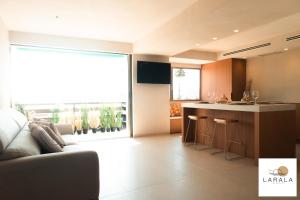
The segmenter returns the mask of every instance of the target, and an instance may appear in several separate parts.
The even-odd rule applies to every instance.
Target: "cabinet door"
[[[221,98],[224,94],[228,99],[231,99],[232,87],[232,59],[228,59],[224,60],[218,61],[216,63],[216,86],[216,92],[217,98]]]
[[[205,101],[209,101],[210,100],[208,97],[208,93],[216,92],[216,62],[202,65],[201,70],[201,99]]]

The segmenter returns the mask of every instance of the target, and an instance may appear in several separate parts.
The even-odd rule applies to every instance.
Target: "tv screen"
[[[149,62],[142,61],[138,61],[137,64],[137,83],[141,83],[160,84],[170,84],[171,77],[171,67],[170,63]]]

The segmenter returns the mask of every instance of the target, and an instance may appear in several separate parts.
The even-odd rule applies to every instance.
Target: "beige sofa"
[[[26,118],[20,113],[11,109],[0,110],[0,199],[3,200],[93,200],[98,199],[99,193],[99,163],[97,153],[92,151],[81,151],[77,150],[76,145],[68,146],[64,148],[67,152],[54,153],[48,154],[42,154],[39,146],[31,136]]]

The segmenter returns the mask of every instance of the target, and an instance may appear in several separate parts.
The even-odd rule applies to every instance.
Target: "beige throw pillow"
[[[60,132],[58,130],[52,122],[50,122],[43,120],[38,120],[40,121],[35,121],[33,122],[41,126],[47,126],[56,134],[59,141],[58,143],[63,146],[66,146],[66,144],[61,136]]]
[[[54,140],[53,140],[47,132],[40,126],[36,124],[33,123],[29,125],[31,132],[31,133],[33,137],[38,143],[41,147],[43,149],[47,152],[50,153],[58,152],[62,152],[63,151],[59,144]]]
[[[57,142],[60,146],[61,147],[63,148],[65,145],[65,143],[60,135],[58,135],[48,126],[44,125],[40,126],[46,131],[51,138]]]

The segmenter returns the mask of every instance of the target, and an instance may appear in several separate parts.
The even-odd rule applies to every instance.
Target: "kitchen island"
[[[251,158],[253,158],[257,165],[258,158],[296,158],[296,104],[268,104],[246,105],[220,104],[190,103],[182,103],[182,109],[183,117],[182,124],[183,142],[186,135],[188,120],[188,115],[195,115],[199,117],[206,116],[206,120],[198,120],[198,129],[196,138],[196,142],[202,144],[209,144],[208,139],[202,136],[201,133],[207,133],[211,135],[215,132],[214,148],[224,148],[224,127],[220,126],[215,126],[213,119],[216,118],[220,118],[230,120],[237,120],[238,122],[228,126],[228,132],[233,137],[240,137],[245,147],[241,148],[242,147],[233,143],[230,149],[230,152]],[[195,126],[191,124],[186,142],[194,142],[194,136]]]

